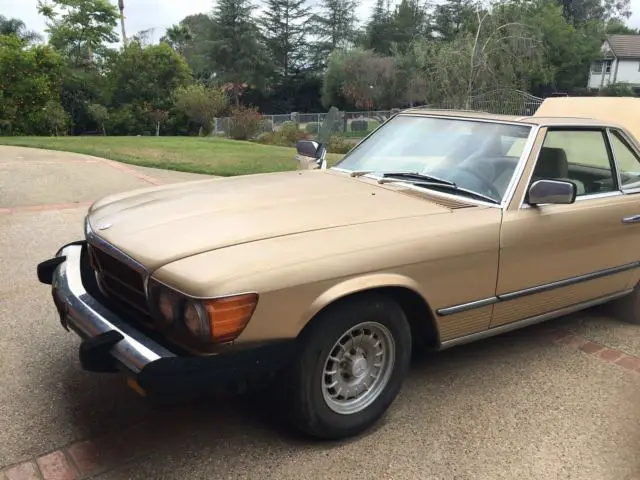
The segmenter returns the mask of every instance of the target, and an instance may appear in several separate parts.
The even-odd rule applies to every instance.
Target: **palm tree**
[[[190,28],[186,25],[182,24],[177,24],[167,28],[165,35],[159,40],[167,43],[181,55],[184,55],[185,48],[190,41],[193,40],[193,35]]]
[[[124,17],[124,0],[118,0],[118,3],[120,15],[120,20],[122,36],[123,46],[126,47],[127,45],[127,40]]]
[[[30,43],[41,40],[42,36],[37,32],[28,30],[25,24],[22,20],[15,18],[9,18],[0,14],[0,35],[15,35],[21,40],[26,43]]]

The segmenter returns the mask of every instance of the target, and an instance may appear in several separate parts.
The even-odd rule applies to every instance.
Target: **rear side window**
[[[611,130],[611,142],[620,175],[620,184],[622,190],[631,189],[640,187],[640,159],[630,146],[626,140],[620,132],[616,130]]]

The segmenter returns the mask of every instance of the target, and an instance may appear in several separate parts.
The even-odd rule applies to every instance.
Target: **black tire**
[[[317,438],[328,439],[338,439],[356,435],[366,430],[381,418],[398,395],[410,364],[412,343],[410,327],[404,312],[396,302],[384,296],[371,294],[354,297],[341,302],[321,312],[303,332],[300,337],[300,350],[290,371],[290,380],[289,399],[289,416],[294,426],[303,433]],[[391,334],[395,348],[395,358],[388,381],[375,400],[359,412],[350,414],[337,413],[329,407],[323,396],[322,382],[325,362],[337,341],[353,327],[366,321],[374,321],[384,326]]]

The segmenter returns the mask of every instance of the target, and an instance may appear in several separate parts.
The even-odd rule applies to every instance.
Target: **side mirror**
[[[299,140],[296,144],[296,148],[298,155],[308,157],[317,158],[318,151],[321,145],[317,142],[312,140]]]
[[[536,181],[529,187],[528,194],[528,203],[533,205],[546,204],[570,204],[575,202],[577,191],[576,185],[569,181],[544,179]]]
[[[298,162],[298,170],[305,170],[326,168],[326,161],[323,159],[325,150],[320,143],[312,140],[299,140],[296,144],[296,148],[297,152],[296,159]]]

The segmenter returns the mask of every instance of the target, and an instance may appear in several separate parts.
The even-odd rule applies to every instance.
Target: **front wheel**
[[[301,336],[301,347],[292,372],[290,415],[295,425],[299,430],[316,437],[334,439],[355,435],[367,429],[383,415],[397,396],[408,370],[411,354],[411,334],[409,324],[403,311],[397,303],[383,296],[366,295],[347,300],[322,312]]]

